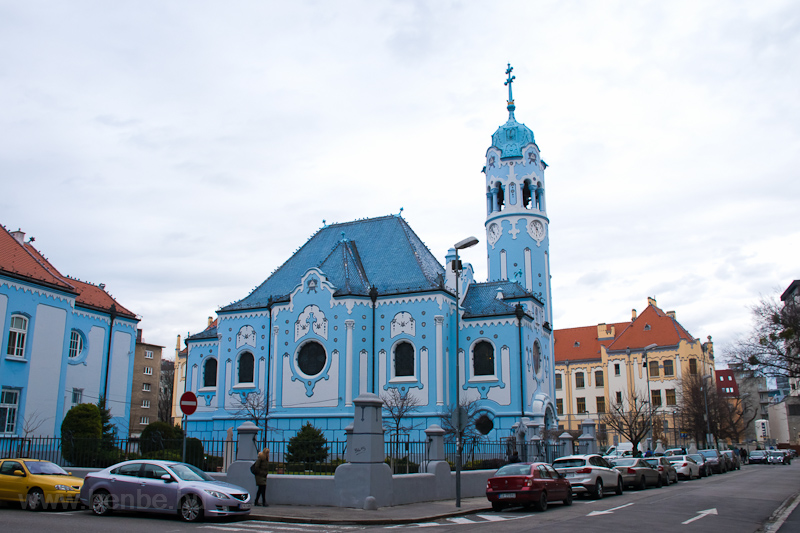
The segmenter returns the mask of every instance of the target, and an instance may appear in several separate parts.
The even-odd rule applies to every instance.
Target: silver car
[[[251,510],[250,496],[246,489],[235,485],[215,480],[203,471],[189,464],[171,461],[147,460],[136,460],[119,463],[103,470],[86,475],[79,499],[97,515],[106,515],[115,510],[128,510],[167,513],[176,513],[185,521],[197,521],[205,517],[248,515]]]
[[[619,472],[604,458],[598,455],[592,454],[588,455],[575,455],[558,458],[553,463],[553,467],[569,481],[574,492],[578,494],[588,494],[597,499],[602,498],[605,490],[613,488],[616,494],[620,495],[623,491],[623,479]]]

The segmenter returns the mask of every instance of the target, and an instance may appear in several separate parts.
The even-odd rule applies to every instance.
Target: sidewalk
[[[444,518],[470,514],[483,511],[491,511],[491,506],[486,497],[462,498],[460,508],[456,507],[455,500],[448,500],[410,504],[391,507],[384,507],[371,511],[351,508],[280,505],[271,505],[267,507],[253,507],[249,518],[253,520],[295,523],[357,525],[403,524],[432,521]]]

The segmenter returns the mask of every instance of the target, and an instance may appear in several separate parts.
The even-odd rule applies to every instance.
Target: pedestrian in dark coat
[[[253,471],[257,487],[257,491],[255,499],[255,505],[258,506],[259,499],[261,500],[263,506],[268,506],[265,498],[267,478],[269,470],[269,450],[265,447],[258,455],[253,467]]]

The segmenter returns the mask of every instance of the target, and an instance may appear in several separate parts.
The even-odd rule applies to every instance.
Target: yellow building
[[[677,426],[681,378],[686,375],[714,375],[713,344],[709,336],[707,344],[694,337],[676,320],[674,311],[665,312],[658,308],[655,299],[649,297],[647,307],[640,315],[633,309],[631,321],[627,322],[555,330],[556,398],[560,430],[577,430],[581,421],[590,418],[598,422],[597,431],[601,443],[614,444],[620,437],[608,432],[602,422],[602,417],[612,403],[628,402],[633,397],[649,398],[657,413],[657,420],[654,424],[654,440],[661,438],[665,445],[680,442],[680,430]]]

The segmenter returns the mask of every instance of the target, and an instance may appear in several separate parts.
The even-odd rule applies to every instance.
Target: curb
[[[350,518],[346,519],[288,516],[281,516],[258,514],[250,514],[247,519],[256,521],[291,523],[300,524],[329,525],[364,525],[368,526],[375,525],[402,524],[409,524],[421,522],[428,522],[453,517],[463,516],[483,512],[490,512],[492,508],[479,508],[413,517],[401,517],[393,518],[389,517],[381,518]]]

